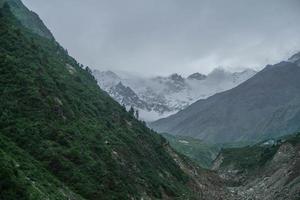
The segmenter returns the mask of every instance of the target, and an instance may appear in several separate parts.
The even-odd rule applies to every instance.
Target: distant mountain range
[[[195,137],[203,140],[217,143],[247,141],[255,141],[271,137],[275,137],[291,133],[300,130],[300,52],[292,57],[287,61],[272,65],[268,65],[261,71],[251,78],[235,88],[215,95],[203,100],[199,100],[190,106],[174,115],[154,122],[149,126],[160,132],[165,132],[173,134],[189,136]]]
[[[159,76],[150,78],[144,78],[142,77],[108,71],[101,71],[95,70],[93,74],[97,80],[100,87],[121,104],[127,107],[132,106],[139,110],[141,119],[148,121],[153,121],[163,117],[166,117],[179,111],[185,108],[199,99],[204,99],[217,93],[233,88],[256,74],[256,71],[249,69],[239,72],[231,73],[221,68],[217,68],[208,75],[204,75],[199,73],[195,73],[185,78],[176,73],[166,77]]]
[[[50,32],[37,15],[26,8],[20,0],[0,0],[0,149],[0,200],[93,200],[97,199],[106,200],[117,199],[128,200],[149,199],[230,200],[264,199],[269,200],[299,200],[300,176],[300,139],[299,134],[277,140],[271,140],[252,146],[235,149],[222,149],[218,156],[219,146],[209,145],[190,137],[176,137],[164,134],[167,139],[147,127],[130,112],[128,112],[99,87],[90,69],[85,67],[69,56],[66,50],[55,41]],[[293,130],[299,121],[297,117],[299,86],[299,55],[295,55],[289,61],[267,68],[241,85],[229,101],[225,95],[223,99],[225,106],[237,105],[243,111],[239,116],[247,115],[253,118],[253,112],[261,111],[266,116],[270,115],[269,110],[280,104],[286,112],[273,116],[274,124],[283,122]],[[169,77],[158,77],[150,80],[158,84],[157,88],[168,91],[171,87],[175,94],[185,90],[187,82],[206,83],[215,76],[205,76],[197,73],[185,78],[175,74]],[[118,80],[112,90],[126,101],[142,106],[143,101],[149,103],[136,89]],[[239,119],[231,117],[232,106],[225,116],[212,109],[208,116],[220,115],[231,128],[231,120],[240,125]],[[195,163],[213,165],[213,171],[202,168]],[[231,81],[239,81],[242,74],[229,75]],[[243,105],[252,105],[249,107],[240,105],[240,98],[248,100]],[[254,132],[256,127],[254,119],[252,125]],[[224,124],[220,121],[216,121],[216,126]],[[286,111],[286,105],[292,106]],[[206,102],[217,97],[210,97]],[[195,160],[193,163],[187,156]],[[217,156],[216,161],[210,161]]]

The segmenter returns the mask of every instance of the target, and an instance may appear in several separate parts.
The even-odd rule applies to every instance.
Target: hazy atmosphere
[[[90,0],[0,0],[0,200],[142,200],[300,200],[300,0]]]
[[[179,0],[141,0],[118,1],[114,0],[53,0],[47,3],[39,0],[24,0],[25,4],[40,14],[41,17],[50,28],[54,35],[68,50],[70,54],[74,56],[81,62],[94,68],[129,71],[141,74],[167,74],[175,72],[187,74],[197,71],[208,74],[213,68],[220,66],[235,70],[241,68],[249,67],[258,69],[269,63],[274,63],[283,59],[300,49],[298,33],[300,32],[299,22],[300,16],[300,0],[245,0],[241,1],[233,0],[224,1],[198,0],[185,1]]]

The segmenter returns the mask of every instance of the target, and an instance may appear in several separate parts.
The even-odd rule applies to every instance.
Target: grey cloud
[[[167,74],[175,72],[187,74],[197,71],[207,73],[216,67],[221,66],[231,69],[247,67],[260,68],[269,63],[274,63],[286,58],[300,48],[299,24],[300,18],[300,0],[188,0],[69,0],[52,0],[47,2],[39,0],[24,0],[25,4],[38,13],[50,28],[56,37],[78,61],[95,68],[129,71],[144,74]]]

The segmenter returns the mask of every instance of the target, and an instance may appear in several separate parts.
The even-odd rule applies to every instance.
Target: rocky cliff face
[[[189,74],[188,79],[193,80],[203,80],[207,78],[207,76],[200,73],[195,73],[190,75]]]
[[[295,200],[300,198],[300,134],[280,140],[274,144],[261,143],[252,147],[247,147],[236,149],[226,150],[220,153],[214,164],[213,169],[216,170],[226,183],[231,192],[235,195],[237,199],[246,200],[246,199],[261,200],[261,199],[268,200]],[[234,159],[234,154],[241,154],[244,159]],[[257,160],[251,164],[251,160]]]
[[[247,70],[240,72],[231,73],[223,69],[216,69],[207,76],[199,73],[194,73],[186,78],[176,73],[166,77],[161,76],[149,78],[135,76],[126,74],[127,75],[117,74],[111,71],[101,71],[95,70],[93,74],[97,80],[100,87],[116,100],[120,103],[128,107],[132,106],[139,110],[141,119],[149,122],[171,115],[183,109],[198,100],[206,98],[216,93],[233,88],[253,76],[256,72],[252,70]],[[120,86],[119,82],[124,86],[122,91]]]

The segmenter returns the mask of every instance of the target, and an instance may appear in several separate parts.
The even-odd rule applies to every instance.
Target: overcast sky
[[[147,75],[159,74],[164,75],[176,72],[186,75],[195,72],[209,73],[213,68],[221,66],[231,70],[239,70],[246,67],[258,69],[269,63],[275,63],[288,57],[295,52],[300,50],[300,0],[53,0],[49,1],[33,0],[22,0],[28,7],[38,13],[45,23],[49,27],[56,38],[79,62],[97,69],[106,69],[127,71]]]

